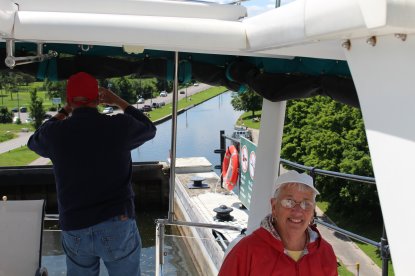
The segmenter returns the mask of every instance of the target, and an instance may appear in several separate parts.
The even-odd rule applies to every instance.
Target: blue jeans
[[[62,245],[66,254],[67,272],[68,276],[99,276],[100,258],[102,259],[107,269],[110,276],[117,276],[121,275],[140,276],[140,267],[141,239],[137,228],[135,219],[130,219],[122,216],[118,216],[93,226],[79,230],[69,231],[62,231]]]

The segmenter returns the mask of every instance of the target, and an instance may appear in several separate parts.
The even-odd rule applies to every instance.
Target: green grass
[[[193,95],[186,100],[185,98],[179,100],[178,105],[178,110],[197,104],[198,104],[216,96],[228,90],[224,87],[213,87],[206,90]],[[153,109],[152,111],[148,112],[152,121],[155,121],[169,115],[171,115],[172,111],[172,104],[170,103],[168,104],[167,104],[161,108]]]
[[[21,125],[13,124],[0,124],[0,142],[3,142],[17,137],[17,133],[21,131],[22,128],[27,128],[31,131],[35,130],[34,129],[32,125],[28,124],[19,124]]]
[[[338,272],[339,276],[354,276],[355,274],[349,271],[356,271],[355,265],[354,267],[347,267],[341,264],[342,265],[338,267]]]
[[[35,82],[30,84],[27,86],[18,86],[18,92],[12,92],[12,95],[10,92],[0,88],[0,106],[6,106],[10,112],[12,108],[20,106],[20,107],[24,106],[28,108],[30,105],[30,91],[36,88],[37,90],[37,94],[38,98],[42,99],[43,103],[43,106],[46,110],[53,105],[51,100],[49,99],[45,90],[43,90],[43,82]]]
[[[364,225],[356,225],[353,221],[348,218],[342,217],[335,213],[330,211],[328,202],[322,202],[318,201],[317,205],[325,214],[329,216],[332,221],[338,226],[346,230],[367,238],[377,242],[379,242],[382,234],[382,225],[368,223]],[[363,243],[353,240],[354,243],[367,255],[372,259],[374,263],[380,267],[382,267],[382,262],[379,250],[374,246]],[[393,270],[393,266],[391,262],[389,262],[388,271],[388,275],[392,276],[395,275]]]
[[[38,155],[29,149],[28,150],[27,146],[23,146],[23,147],[18,148],[5,153],[0,154],[0,166],[24,166],[39,158],[39,155]]]
[[[259,129],[260,127],[260,121],[256,120],[252,120],[255,119],[260,118],[262,114],[262,111],[257,111],[256,110],[254,118],[252,115],[252,112],[246,112],[241,115],[237,122],[237,125],[243,125],[249,128],[255,129]]]
[[[9,131],[13,133],[17,133],[21,131],[22,128],[28,128],[33,131],[34,129],[32,125],[30,124],[25,124],[27,123],[21,124],[15,124],[9,123],[11,124],[0,124],[0,133],[6,132]]]
[[[13,139],[14,138],[18,136],[16,134],[9,131],[3,132],[4,131],[0,131],[0,142],[2,142]]]

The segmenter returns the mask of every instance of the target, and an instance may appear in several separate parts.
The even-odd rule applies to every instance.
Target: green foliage
[[[30,106],[29,108],[30,112],[30,116],[33,120],[32,124],[35,128],[35,129],[39,128],[42,123],[46,113],[43,107],[43,101],[37,97],[37,91],[38,90],[34,89],[30,92],[31,100]]]
[[[234,109],[238,111],[243,111],[248,112],[249,110],[252,114],[252,117],[256,116],[255,115],[255,111],[261,110],[262,106],[262,100],[263,100],[262,96],[261,96],[250,89],[247,92],[238,94],[236,93],[232,95],[232,98],[231,103]]]
[[[136,96],[133,92],[131,83],[128,81],[126,77],[122,77],[115,81],[114,86],[112,89],[115,93],[119,95],[121,98],[125,100],[129,103],[135,103],[136,101]]]
[[[13,117],[13,113],[10,111],[9,111],[7,107],[0,107],[0,123],[12,123]]]
[[[64,81],[52,81],[52,82],[47,79],[45,79],[44,84],[44,88],[46,89],[47,93],[49,99],[56,98],[61,98],[63,102],[66,101],[66,82]]]
[[[173,90],[173,83],[174,82],[161,79],[157,79],[156,82],[156,89],[159,94],[161,91],[165,91],[170,92]]]
[[[359,110],[334,101],[327,97],[314,97],[306,99],[289,101],[287,105],[282,151],[281,157],[286,159],[321,169],[373,177],[372,167],[362,118]],[[361,184],[334,178],[322,176],[317,176],[316,182],[322,198],[330,203],[329,209],[344,214],[353,214],[356,209],[360,211],[355,219],[362,221],[370,216],[372,221],[381,221],[381,213],[377,191],[375,185]]]
[[[156,87],[156,83],[155,80],[148,80],[146,81],[138,79],[133,81],[133,89],[135,92],[135,96],[138,101],[138,98],[143,98],[147,99],[152,98],[158,96],[158,91]]]

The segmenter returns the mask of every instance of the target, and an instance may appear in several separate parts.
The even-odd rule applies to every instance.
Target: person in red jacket
[[[316,227],[312,223],[315,206],[315,197],[319,193],[313,184],[313,179],[305,173],[301,174],[295,171],[288,171],[280,176],[276,182],[274,196],[271,200],[272,212],[263,219],[259,228],[238,242],[226,256],[219,272],[219,276],[249,276],[275,276],[279,275],[289,276],[293,275],[316,276],[327,276],[338,275],[337,268],[337,260],[331,245],[322,238]]]

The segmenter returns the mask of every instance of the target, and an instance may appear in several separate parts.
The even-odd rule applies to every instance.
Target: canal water
[[[214,153],[214,149],[219,149],[220,145],[220,130],[224,130],[226,134],[230,136],[233,131],[235,123],[243,112],[234,111],[231,103],[230,105],[232,92],[226,92],[199,105],[179,115],[177,119],[177,138],[176,153],[177,157],[206,157],[212,165],[218,165],[220,162],[220,155]],[[157,126],[157,134],[155,138],[132,152],[133,161],[166,161],[169,154],[169,150],[171,146],[171,119]]]
[[[206,157],[214,165],[220,164],[219,155],[212,152],[219,147],[220,130],[225,130],[226,134],[231,134],[236,121],[242,113],[233,110],[231,103],[231,92],[226,92],[178,115],[177,121],[177,157]],[[137,213],[137,221],[142,240],[142,246],[141,267],[143,276],[155,275],[155,225],[154,220],[158,218],[165,218],[167,214],[158,212],[150,213]],[[131,153],[133,161],[167,161],[171,144],[171,119],[157,126],[157,133],[156,137]],[[165,247],[167,254],[165,258],[164,275],[194,275],[198,274],[180,239],[165,239]],[[49,276],[66,275],[65,257],[60,244],[60,232],[47,231],[44,235],[42,265],[48,268]],[[100,276],[108,275],[102,264]]]

